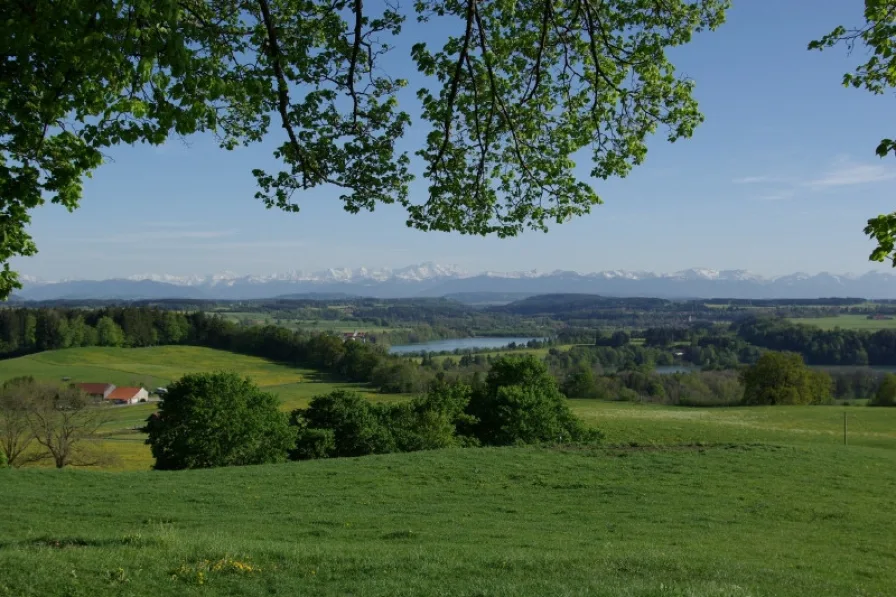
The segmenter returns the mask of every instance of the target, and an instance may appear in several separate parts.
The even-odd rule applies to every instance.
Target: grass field
[[[796,406],[717,408],[700,408],[646,405],[623,402],[603,402],[591,400],[573,400],[569,402],[574,412],[585,421],[601,429],[606,434],[606,443],[622,445],[632,443],[647,446],[660,446],[699,443],[730,443],[746,444],[765,443],[777,445],[810,446],[836,446],[844,444],[844,413],[847,421],[847,445],[889,449],[896,452],[896,409],[881,409],[862,406],[820,406],[814,407]]]
[[[883,329],[896,329],[896,319],[880,320],[869,320],[865,315],[855,314],[847,314],[831,317],[809,318],[791,318],[790,322],[809,325],[821,328],[821,329],[830,330],[838,327],[843,329],[858,330],[866,330],[873,331]]]
[[[539,596],[622,595],[633,597],[890,596],[896,583],[896,522],[891,507],[896,481],[894,450],[835,446],[722,446],[657,450],[472,449],[178,473],[110,473],[32,470],[0,471],[0,488],[8,514],[0,519],[0,596],[176,595]]]
[[[573,400],[573,411],[606,433],[605,448],[518,448],[453,450],[240,468],[166,473],[147,471],[149,455],[139,436],[125,430],[142,422],[152,405],[116,408],[102,445],[120,457],[110,471],[24,469],[0,471],[0,496],[5,506],[0,522],[0,596],[83,596],[278,595],[500,597],[604,595],[639,597],[892,596],[896,585],[896,520],[891,507],[896,488],[896,409],[844,407],[688,408]],[[96,380],[99,373],[152,376],[165,382],[187,371],[226,368],[241,370],[293,405],[336,385],[315,379],[312,372],[290,369],[258,359],[194,348],[59,351],[0,363],[0,379],[20,373]],[[847,413],[848,445],[843,445],[843,413]]]
[[[150,389],[166,385],[187,373],[221,370],[232,370],[252,378],[260,387],[280,397],[284,411],[306,406],[312,397],[338,389],[358,391],[372,400],[397,400],[398,396],[375,393],[367,385],[333,381],[313,370],[293,368],[258,358],[200,347],[180,346],[142,348],[80,348],[46,352],[0,362],[0,382],[16,376],[29,375],[41,380],[59,382],[67,376],[73,382],[106,382],[121,386],[142,386]],[[151,452],[143,443],[144,435],[135,431],[157,407],[153,403],[112,407],[108,411],[109,420],[103,429],[104,440],[99,445],[115,457],[108,467],[112,470],[147,470],[152,464]]]

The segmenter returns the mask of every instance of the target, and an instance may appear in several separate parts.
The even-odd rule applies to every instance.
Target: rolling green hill
[[[606,448],[465,449],[227,469],[175,472],[148,471],[149,455],[140,435],[127,428],[141,424],[152,405],[115,408],[102,445],[120,458],[112,469],[145,469],[127,472],[34,469],[0,470],[0,496],[6,508],[0,520],[0,596],[334,595],[383,596],[465,596],[621,595],[633,597],[890,596],[896,583],[896,522],[891,511],[896,483],[896,409],[841,407],[688,408],[573,400],[573,411],[606,433]],[[236,369],[282,397],[284,408],[339,385],[318,379],[314,374],[258,359],[201,348],[175,347],[144,349],[79,349],[47,353],[0,363],[0,379],[29,373],[42,378],[119,382],[151,379],[167,382],[189,371]],[[849,417],[849,445],[843,446],[843,413]]]
[[[67,377],[72,382],[105,382],[123,386],[141,386],[151,389],[166,385],[187,373],[220,370],[231,370],[250,377],[264,389],[275,394],[281,399],[283,410],[289,410],[306,405],[312,397],[340,388],[358,391],[373,400],[395,400],[397,396],[374,393],[367,385],[342,382],[321,375],[314,370],[294,368],[259,358],[201,347],[185,346],[166,346],[142,348],[79,348],[45,352],[18,358],[0,361],[0,382],[16,376],[30,375],[41,380],[60,383]],[[152,403],[110,408],[109,422],[104,428],[104,440],[101,448],[117,457],[108,467],[114,470],[147,470],[152,464],[149,448],[143,444],[144,435],[135,431],[155,408]]]
[[[282,397],[285,408],[293,408],[306,402],[312,396],[331,391],[335,387],[348,387],[374,396],[366,386],[333,381],[313,370],[290,367],[264,359],[201,347],[187,346],[164,346],[143,348],[81,348],[50,351],[13,359],[0,361],[0,381],[23,375],[31,375],[38,379],[61,382],[66,376],[73,382],[107,382],[119,385],[142,385],[150,389],[167,384],[188,373],[221,370],[232,370],[251,378],[260,386]]]

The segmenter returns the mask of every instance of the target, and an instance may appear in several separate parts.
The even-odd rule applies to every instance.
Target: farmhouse
[[[116,389],[116,385],[105,383],[77,383],[75,385],[90,397],[98,399],[105,399]]]
[[[345,333],[343,335],[343,341],[349,341],[349,340],[361,342],[366,344],[367,338],[366,332],[353,331],[355,332]]]
[[[105,400],[110,401],[116,404],[135,404],[139,402],[144,402],[148,399],[148,394],[147,390],[141,387],[121,387],[115,389],[105,397]]]

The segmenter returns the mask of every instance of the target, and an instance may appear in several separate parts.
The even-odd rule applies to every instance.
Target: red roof
[[[97,394],[99,395],[104,394],[111,384],[101,383],[78,383],[77,386],[87,394]]]
[[[139,387],[118,387],[109,394],[106,398],[108,400],[113,400],[132,399],[143,389]]]

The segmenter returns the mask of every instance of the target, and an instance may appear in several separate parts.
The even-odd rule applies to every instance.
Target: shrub
[[[289,458],[293,460],[305,460],[327,458],[335,453],[335,435],[332,429],[317,429],[304,427],[298,430],[296,437],[296,445],[289,453]]]
[[[869,403],[869,405],[876,406],[896,406],[896,375],[887,373],[881,382],[874,396]]]
[[[290,453],[290,458],[298,460],[331,457],[360,456],[369,454],[437,449],[470,444],[469,439],[462,434],[474,421],[464,411],[470,399],[470,387],[436,382],[428,393],[409,402],[398,404],[372,404],[357,394],[340,390],[313,399],[308,409],[293,411],[290,423],[297,429],[296,446]]]
[[[357,393],[338,390],[329,394],[315,397],[307,409],[300,409],[293,412],[291,418],[291,424],[300,429],[295,448],[290,454],[297,459],[309,458],[313,453],[320,457],[348,457],[391,452],[395,450],[395,443],[391,433],[378,409]],[[322,438],[320,431],[329,431],[332,435],[332,443]]]
[[[146,443],[150,445],[157,469],[166,470],[259,464],[283,461],[294,440],[293,432],[288,425],[285,415],[278,410],[279,402],[274,395],[262,391],[250,380],[233,373],[218,372],[187,375],[168,387],[168,393],[160,404],[159,412],[148,419],[146,429],[149,435]]]
[[[800,354],[787,352],[767,352],[760,357],[756,363],[743,371],[742,376],[744,387],[744,403],[751,405],[801,404],[817,404],[830,402],[833,383],[830,375],[825,372],[809,370]]]
[[[468,386],[460,384],[434,383],[426,394],[406,404],[392,406],[388,416],[398,450],[404,451],[426,450],[469,445],[477,443],[471,435],[472,426],[476,423],[476,419],[465,412],[470,400],[472,390]]]
[[[483,444],[500,445],[560,441],[580,441],[597,439],[597,433],[588,432],[572,413],[544,363],[530,355],[520,356],[504,356],[495,361],[487,377],[484,385],[472,394],[467,412],[478,420],[471,429]]]

